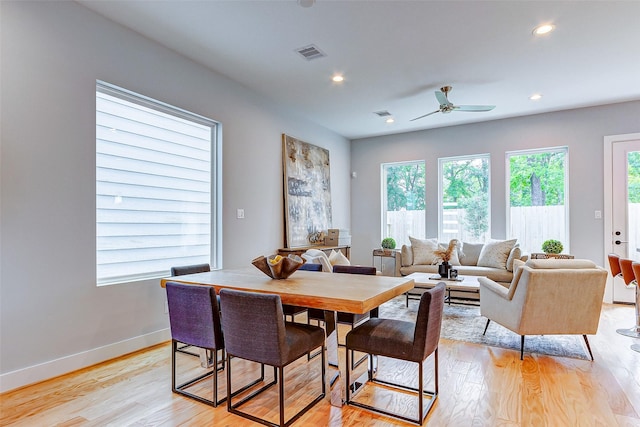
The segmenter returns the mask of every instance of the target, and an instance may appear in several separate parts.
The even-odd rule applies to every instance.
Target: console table
[[[282,248],[278,249],[278,254],[283,256],[287,256],[291,254],[300,256],[304,253],[309,249],[316,249],[325,252],[328,257],[332,250],[341,251],[345,255],[347,259],[350,259],[350,245],[338,245],[336,246],[311,246],[292,248]]]

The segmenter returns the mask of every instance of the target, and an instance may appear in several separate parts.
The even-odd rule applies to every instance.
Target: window
[[[382,164],[383,189],[382,226],[382,237],[394,237],[398,248],[405,244],[410,245],[408,236],[425,238],[425,161]]]
[[[215,176],[211,166],[216,164],[216,145],[217,124],[213,121],[98,81],[96,87],[96,235],[97,281],[100,285],[168,276],[171,266],[199,263],[212,263],[212,229],[214,238],[217,234],[212,226],[212,212],[216,212]]]
[[[439,226],[439,241],[446,242],[452,239],[456,239],[466,242],[484,242],[490,238],[490,193],[489,170],[489,155],[478,155],[476,156],[469,156],[439,159],[440,193]]]
[[[542,243],[549,238],[561,241],[564,247],[564,252],[569,252],[568,225],[568,194],[567,190],[568,174],[567,162],[568,152],[566,147],[549,149],[511,152],[506,153],[507,188],[507,232],[509,238],[517,238],[521,247],[528,252],[541,252]]]

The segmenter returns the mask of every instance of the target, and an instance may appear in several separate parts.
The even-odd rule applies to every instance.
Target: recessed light
[[[388,124],[391,124],[395,122],[395,119],[393,118],[388,118],[384,121]]]
[[[555,29],[555,25],[551,24],[544,24],[537,27],[533,29],[533,34],[538,36],[547,34],[551,32]]]
[[[531,100],[536,101],[541,99],[542,98],[542,94],[536,93],[537,94],[533,94],[528,98]]]
[[[341,75],[335,75],[332,77],[332,81],[338,83],[342,82],[344,81],[344,77]]]

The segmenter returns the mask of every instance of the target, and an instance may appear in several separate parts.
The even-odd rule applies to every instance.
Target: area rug
[[[485,336],[483,332],[487,319],[480,315],[480,310],[478,306],[450,305],[445,304],[441,334],[442,338],[515,350],[520,352],[520,336],[513,332],[494,322],[491,322]],[[541,354],[545,355],[567,357],[585,360],[590,360],[582,335],[548,335],[546,336],[525,336],[524,354]],[[408,309],[405,304],[405,295],[396,298],[380,306],[380,317],[415,321],[419,302],[410,299]]]

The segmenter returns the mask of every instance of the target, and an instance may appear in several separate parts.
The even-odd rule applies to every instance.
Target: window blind
[[[211,256],[212,144],[216,136],[215,122],[140,96],[99,83],[96,88],[96,196],[97,278],[98,285],[167,276],[172,266],[211,262]]]

